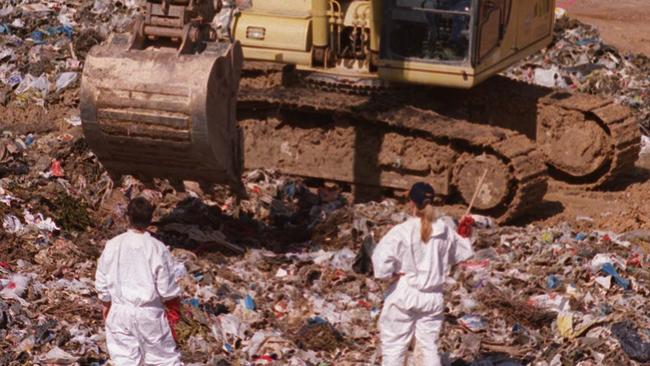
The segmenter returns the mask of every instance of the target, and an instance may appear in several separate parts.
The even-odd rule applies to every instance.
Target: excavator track
[[[549,175],[562,186],[591,190],[612,186],[633,170],[641,148],[641,135],[638,117],[631,108],[618,104],[612,99],[586,94],[546,88],[496,76],[471,91],[420,88],[400,91],[402,99],[426,110],[433,110],[444,115],[477,123],[501,127],[523,133],[535,142],[542,153],[549,169]],[[313,86],[329,91],[334,90],[333,82],[326,83],[317,78]],[[352,93],[371,94],[372,90],[356,87]],[[342,89],[349,92],[349,88]]]
[[[297,156],[314,146],[315,152],[322,151],[321,142],[332,134],[356,130],[355,143],[359,145],[377,139],[384,141],[394,137],[404,148],[391,158],[397,160],[409,158],[409,150],[414,145],[399,138],[414,139],[417,146],[429,141],[441,156],[448,153],[449,169],[441,174],[447,178],[449,185],[441,189],[450,196],[459,194],[465,201],[469,201],[478,183],[478,178],[486,169],[492,184],[485,184],[479,193],[476,208],[504,222],[523,215],[542,201],[547,189],[547,170],[542,157],[528,138],[516,132],[501,128],[477,124],[444,116],[437,113],[401,103],[390,95],[360,96],[320,91],[301,86],[289,87],[251,88],[243,81],[238,100],[238,118],[244,131],[245,149],[245,169],[273,166],[288,174],[342,181],[362,185],[374,185],[406,191],[414,181],[424,180],[417,162],[397,168],[369,182],[363,172],[358,174],[345,174],[348,169],[345,159],[330,162],[339,165],[333,169],[325,166],[329,156],[310,167],[309,161],[292,162],[273,152],[284,150],[285,155],[292,157],[291,148]],[[306,126],[304,130],[321,129],[320,135],[310,136],[294,124],[300,119],[311,119],[318,120],[325,117],[327,121]],[[378,166],[369,169],[391,169],[382,157],[392,155],[385,151],[386,146],[379,143],[376,152]],[[366,159],[369,153],[362,147],[347,142],[340,149],[359,149],[353,159]],[[303,113],[297,119],[282,122],[282,113]],[[291,146],[290,138],[301,140]],[[337,123],[342,126],[343,132],[336,130]],[[288,134],[279,133],[285,128]],[[266,120],[259,116],[268,116]]]
[[[497,75],[474,90],[434,90],[425,88],[413,89],[409,92],[402,88],[399,93],[409,93],[401,100],[419,102],[413,103],[423,109],[436,111],[442,114],[479,123],[507,128],[527,135],[544,155],[551,177],[562,186],[591,190],[608,187],[633,170],[641,147],[641,135],[638,117],[631,108],[618,104],[612,99],[586,94],[555,90],[512,80]],[[352,88],[347,84],[337,92],[370,95],[378,91],[384,93],[393,86],[384,85],[368,88],[363,84]],[[326,91],[337,91],[334,79],[309,76],[310,86]],[[437,103],[432,104],[431,99],[435,99]]]
[[[620,105],[609,98],[543,87],[514,80],[496,75],[472,90],[444,90],[432,89],[423,96],[421,91],[413,91],[409,97],[417,105],[427,109],[433,109],[442,114],[482,124],[487,124],[517,131],[529,137],[543,154],[549,169],[549,175],[555,180],[557,185],[590,190],[614,185],[624,176],[632,171],[640,150],[641,136],[638,124],[638,114],[628,107]],[[437,104],[432,104],[430,100],[435,100]]]
[[[587,189],[596,189],[613,184],[622,176],[633,170],[641,148],[641,138],[638,118],[630,108],[616,103],[612,100],[584,94],[574,94],[559,92],[550,95],[540,101],[540,122],[539,126],[540,146],[549,160],[556,160],[560,168],[551,167],[552,174],[566,184]],[[582,163],[578,158],[578,164],[566,167],[562,166],[562,151],[558,151],[560,146],[565,146],[564,154],[584,155]],[[557,121],[563,121],[552,116],[578,116],[578,121],[572,126],[563,127]],[[579,165],[590,167],[575,175],[568,172],[580,171]],[[553,136],[557,129],[561,131],[558,136]],[[552,128],[545,128],[550,124]],[[553,141],[546,142],[547,138]]]

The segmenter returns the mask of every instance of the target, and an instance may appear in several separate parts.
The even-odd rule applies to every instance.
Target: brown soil
[[[63,127],[67,127],[66,118],[79,114],[78,107],[78,93],[77,89],[72,88],[57,95],[50,97],[48,102],[44,107],[32,102],[25,102],[13,101],[5,105],[0,104],[0,130],[7,130],[18,135],[32,133],[43,133],[58,130]]]
[[[551,186],[543,204],[535,214],[522,221],[537,222],[544,225],[555,224],[565,221],[585,230],[594,229],[621,232],[646,228],[650,225],[650,207],[647,203],[647,198],[650,193],[650,169],[646,158],[645,166],[638,164],[634,174],[621,181],[618,186],[607,191],[584,191],[568,188]]]
[[[650,3],[646,0],[622,0],[618,1],[604,0],[559,0],[558,5],[567,9],[570,16],[575,17],[584,22],[598,27],[605,41],[610,44],[622,50],[650,55]]]

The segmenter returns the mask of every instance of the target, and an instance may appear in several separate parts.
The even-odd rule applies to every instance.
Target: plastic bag
[[[46,98],[49,92],[50,84],[45,74],[43,74],[37,78],[35,78],[31,75],[27,73],[18,86],[15,91],[16,94],[22,94],[27,92],[32,89],[40,92],[42,97]]]
[[[348,271],[352,270],[352,266],[355,260],[356,255],[350,248],[344,248],[334,254],[331,261],[331,265],[333,268]]]
[[[18,233],[22,231],[23,231],[24,227],[20,220],[15,216],[10,214],[5,216],[3,219],[3,227],[6,232],[14,234]]]
[[[78,73],[76,72],[64,72],[59,75],[56,81],[56,91],[57,93],[66,88],[75,82],[78,78]]]
[[[0,281],[4,287],[0,291],[0,296],[5,299],[14,299],[24,303],[24,301],[21,297],[23,296],[26,291],[30,281],[29,277],[19,274],[13,274],[7,279]]]
[[[549,69],[537,68],[534,75],[535,84],[546,87],[553,88],[557,87],[562,88],[566,88],[567,84],[566,83],[561,75],[559,68],[557,66],[553,66],[553,67]]]
[[[78,357],[73,356],[65,351],[57,347],[53,347],[48,353],[43,356],[39,357],[39,361],[44,364],[69,365],[76,363]]]

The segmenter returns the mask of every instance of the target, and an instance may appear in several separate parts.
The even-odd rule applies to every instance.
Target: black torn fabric
[[[633,322],[628,320],[616,323],[612,325],[611,329],[614,336],[619,342],[623,350],[630,359],[643,363],[650,362],[650,342],[644,342],[635,327]]]

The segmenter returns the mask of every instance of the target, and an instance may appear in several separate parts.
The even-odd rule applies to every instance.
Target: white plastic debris
[[[595,278],[595,282],[605,289],[608,290],[611,288],[612,282],[612,277],[610,276],[600,276]]]
[[[331,265],[333,268],[348,271],[352,270],[352,265],[356,256],[356,255],[351,249],[346,247],[335,253],[331,261]]]
[[[23,13],[27,13],[31,14],[38,13],[47,13],[52,11],[53,10],[43,3],[33,3],[29,4],[26,4],[22,5],[22,9]]]
[[[66,122],[72,126],[76,127],[81,126],[82,123],[81,120],[80,116],[76,115],[77,116],[71,116],[65,119]]]
[[[56,81],[56,92],[59,92],[72,84],[76,81],[78,77],[78,73],[76,72],[62,72],[58,77]]]
[[[21,298],[25,293],[30,282],[30,278],[26,276],[19,274],[12,274],[9,278],[1,280],[0,281],[2,285],[2,290],[0,290],[0,296],[4,299],[12,299],[21,302],[21,304],[25,305],[29,304]]]
[[[23,214],[23,218],[27,226],[38,229],[38,230],[51,232],[61,230],[52,219],[48,217],[46,218],[40,213],[35,215],[26,210],[24,210]]]
[[[78,358],[57,347],[54,347],[46,354],[40,357],[39,356],[39,360],[42,364],[63,365],[69,365],[73,364],[77,362]]]
[[[4,216],[3,221],[3,229],[7,232],[13,234],[15,234],[21,232],[24,228],[23,224],[21,223],[20,219],[13,215],[9,214]]]
[[[546,309],[551,311],[560,312],[570,311],[569,299],[559,294],[555,293],[545,294],[534,296],[529,299],[530,304],[539,308]]]
[[[12,27],[17,28],[23,28],[25,25],[24,21],[22,19],[18,18],[16,18],[11,24]]]
[[[40,92],[43,98],[47,97],[48,91],[49,93],[50,83],[45,74],[43,74],[37,78],[36,78],[29,74],[27,74],[17,87],[15,93],[20,94],[27,92],[30,90],[35,90]]]
[[[559,68],[556,66],[554,66],[549,69],[539,68],[535,69],[534,80],[535,84],[546,87],[553,88],[559,87],[560,88],[564,88],[568,86],[562,77]]]

